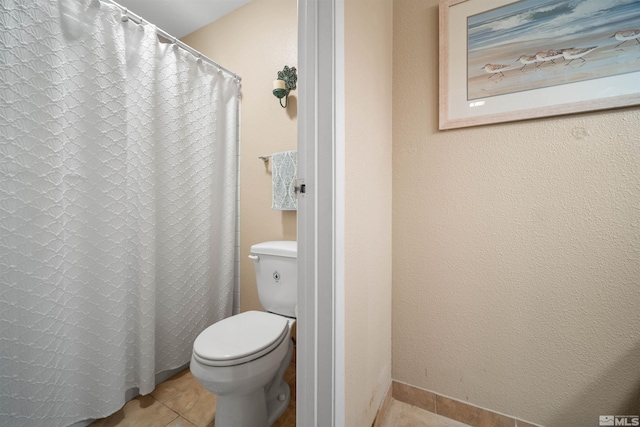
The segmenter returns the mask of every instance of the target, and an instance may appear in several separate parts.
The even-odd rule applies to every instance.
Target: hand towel
[[[297,210],[297,199],[295,191],[295,185],[297,177],[297,150],[281,152],[272,154],[272,191],[273,195],[272,200],[272,209],[279,210]]]

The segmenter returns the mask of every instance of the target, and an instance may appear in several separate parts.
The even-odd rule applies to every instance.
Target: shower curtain
[[[80,420],[106,416],[123,406],[126,391],[137,388],[142,395],[154,389],[155,374],[187,364],[194,339],[203,328],[232,314],[236,221],[238,118],[240,83],[237,78],[167,42],[160,42],[155,27],[124,20],[118,7],[89,0],[2,0],[0,7],[0,426],[67,426]]]

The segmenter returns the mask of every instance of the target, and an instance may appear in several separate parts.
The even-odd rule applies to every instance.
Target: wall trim
[[[344,359],[344,174],[344,21],[344,0],[298,0],[298,180],[306,185],[306,193],[298,195],[298,282],[297,411],[297,425],[313,427],[344,427],[345,410]]]
[[[425,389],[395,380],[393,380],[387,395],[376,416],[373,427],[379,427],[391,403],[392,399],[415,406],[428,411],[466,424],[473,427],[488,425],[504,427],[545,427],[538,424],[527,421],[465,402]]]

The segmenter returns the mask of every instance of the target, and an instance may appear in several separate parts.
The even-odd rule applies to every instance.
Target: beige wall
[[[287,110],[283,109],[272,93],[272,83],[285,65],[297,67],[297,0],[255,0],[250,3],[185,37],[183,41],[242,77],[242,99],[240,163],[241,221],[240,227],[241,243],[241,310],[263,310],[258,299],[252,262],[247,258],[252,244],[272,240],[296,240],[296,211],[277,211],[271,209],[271,170],[257,157],[281,151],[297,149],[297,108],[296,91],[292,91]]]
[[[391,207],[392,31],[392,0],[345,0],[345,7],[345,220],[345,340],[346,426],[370,426],[391,380]]]
[[[438,100],[438,0],[397,0],[393,2],[345,0],[346,108],[345,292],[346,314],[346,425],[370,425],[391,377],[390,340],[393,331],[393,378],[487,408],[549,426],[597,425],[597,414],[640,413],[640,290],[640,149],[637,142],[640,113],[636,108],[439,132],[437,128]],[[271,82],[284,65],[296,66],[296,1],[286,0],[256,0],[183,40],[243,77],[241,181],[242,310],[259,309],[253,269],[246,256],[252,243],[268,240],[296,238],[296,214],[270,210],[270,175],[257,156],[296,147],[296,101],[284,111],[271,94]],[[393,105],[393,204],[391,200],[391,132],[390,109]],[[391,258],[393,262],[393,330],[390,321]],[[393,259],[391,251],[391,206],[393,214]]]
[[[438,0],[394,0],[393,195],[393,378],[474,404],[551,427],[598,426],[598,414],[640,414],[640,109],[632,108],[438,132]]]

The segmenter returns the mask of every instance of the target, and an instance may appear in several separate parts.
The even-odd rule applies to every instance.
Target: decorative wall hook
[[[273,86],[273,93],[280,101],[280,105],[284,108],[286,108],[288,104],[288,96],[290,91],[296,89],[297,81],[297,71],[295,67],[291,67],[285,66],[283,70],[278,72],[278,79],[274,81]],[[285,98],[285,105],[282,104],[282,98]]]

